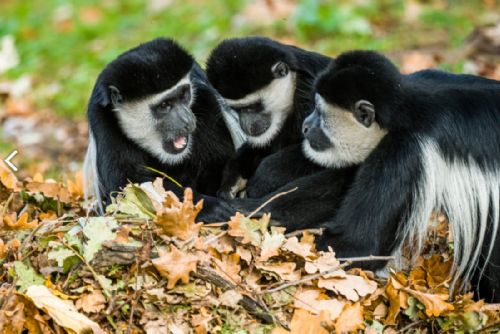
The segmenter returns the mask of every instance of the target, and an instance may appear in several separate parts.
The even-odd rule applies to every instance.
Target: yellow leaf
[[[197,267],[198,258],[194,255],[180,251],[175,246],[171,246],[171,251],[163,253],[157,258],[151,261],[160,274],[168,279],[167,289],[172,289],[180,279],[186,285],[189,281],[189,273],[196,271],[196,265]]]
[[[255,246],[260,246],[261,244],[262,235],[267,231],[267,227],[269,223],[270,219],[270,215],[266,214],[265,213],[261,219],[250,219],[238,212],[237,212],[235,216],[231,217],[231,219],[228,223],[228,234],[235,237],[242,237],[241,243],[246,244],[250,243]]]
[[[335,299],[331,299],[319,289],[299,289],[294,296],[294,307],[303,309],[308,311],[314,314],[318,314],[323,311],[329,312],[330,320],[335,320],[341,313],[346,303],[346,302]]]
[[[327,289],[338,293],[343,295],[347,298],[352,301],[358,301],[360,298],[372,293],[376,290],[377,284],[373,281],[362,278],[363,277],[347,274],[346,273],[345,277],[337,278],[330,278],[326,279],[320,278],[318,281],[318,287]]]
[[[19,182],[16,176],[12,170],[6,166],[4,162],[0,160],[0,182],[7,188],[11,190],[16,191],[20,190],[18,183]]]
[[[322,312],[318,315],[314,315],[307,311],[302,309],[297,309],[294,313],[290,326],[290,332],[280,327],[274,329],[272,334],[328,334],[328,331],[322,325],[327,323],[329,319],[329,315],[328,312]]]
[[[264,264],[256,263],[256,267],[264,271],[271,272],[275,274],[283,280],[290,281],[298,280],[301,277],[300,270],[295,271],[296,263],[290,262],[281,262],[279,263]]]
[[[284,249],[297,255],[304,258],[311,258],[317,256],[312,252],[314,248],[314,244],[310,243],[311,239],[309,238],[304,238],[304,236],[300,242],[299,241],[297,237],[291,237],[293,238],[289,238],[283,246],[283,250]]]
[[[227,277],[232,281],[238,285],[241,281],[241,277],[239,273],[241,269],[240,262],[240,256],[236,253],[229,255],[223,254],[221,260],[215,258],[214,261],[216,263],[218,270],[216,271],[222,272],[223,276]]]
[[[356,303],[352,305],[347,304],[337,320],[335,324],[335,328],[337,333],[355,333],[359,330],[362,330],[364,327],[364,321],[363,310],[360,303]]]
[[[26,189],[31,193],[42,193],[44,196],[59,200],[60,201],[66,203],[71,203],[71,199],[70,192],[66,188],[59,184],[54,182],[37,182],[33,181],[26,184]]]
[[[426,293],[407,288],[404,289],[404,290],[420,301],[425,307],[425,311],[426,315],[430,317],[432,316],[437,317],[446,312],[454,310],[453,305],[447,302],[448,296],[447,294],[434,294]]]
[[[27,212],[24,212],[16,221],[15,217],[15,213],[11,215],[7,215],[3,217],[3,221],[4,223],[8,228],[16,230],[21,229],[33,229],[37,227],[38,225],[38,221],[36,220],[29,222],[28,221],[29,216]]]
[[[159,212],[157,212],[156,223],[163,231],[166,235],[178,237],[182,240],[188,240],[197,237],[203,223],[195,223],[196,217],[202,208],[203,202],[201,199],[195,206],[193,202],[193,191],[189,188],[185,188],[184,201],[180,202],[178,198],[172,192],[168,192],[164,204],[164,208]]]
[[[83,175],[82,171],[78,171],[74,176],[74,182],[72,179],[68,179],[67,182],[67,188],[70,193],[76,198],[83,198],[84,194]]]

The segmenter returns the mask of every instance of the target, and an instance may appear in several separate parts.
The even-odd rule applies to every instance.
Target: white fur
[[[482,247],[487,238],[492,241],[486,261],[490,256],[499,225],[500,215],[500,171],[483,171],[471,157],[464,161],[458,160],[451,162],[445,160],[436,143],[424,137],[421,141],[421,154],[423,165],[423,177],[414,191],[415,206],[404,228],[401,232],[405,245],[413,248],[410,253],[417,257],[421,252],[427,237],[428,222],[433,210],[439,210],[447,214],[454,241],[454,262],[452,287],[460,277],[467,283],[477,266]],[[488,217],[491,209],[491,231],[487,236]],[[400,264],[402,260],[402,247],[397,252]]]
[[[258,136],[247,136],[247,142],[254,147],[264,147],[276,136],[281,129],[287,117],[292,110],[294,96],[296,84],[296,73],[291,71],[284,77],[275,79],[269,84],[263,88],[244,97],[238,100],[226,99],[226,102],[232,107],[248,105],[262,101],[264,108],[263,113],[271,114],[271,125],[268,130]]]
[[[190,84],[191,90],[191,104],[194,99],[194,95],[193,87],[190,83],[188,75],[171,88],[163,92],[153,95],[141,100],[125,103],[115,108],[115,111],[122,129],[123,129],[126,136],[142,148],[154,156],[162,162],[173,165],[178,164],[185,160],[190,155],[192,144],[192,136],[189,136],[187,147],[181,152],[177,154],[172,154],[165,151],[162,146],[162,134],[157,131],[155,125],[156,120],[154,119],[149,106],[153,104],[158,103],[167,95],[179,87],[186,84]]]
[[[236,150],[243,145],[246,141],[247,137],[239,125],[238,114],[226,104],[225,100],[221,97],[217,97],[225,123],[230,133],[234,146]]]
[[[318,95],[316,95],[316,107],[324,111],[325,117],[322,119],[321,126],[333,145],[329,148],[321,152],[313,150],[308,141],[304,139],[303,148],[304,152],[308,158],[325,167],[343,167],[363,162],[379,143],[388,132],[383,129],[375,122],[368,128],[356,120],[352,113],[339,107],[332,106],[325,101]]]
[[[92,131],[89,130],[89,141],[87,150],[84,161],[83,170],[83,175],[84,195],[87,212],[94,210],[101,214],[103,213],[102,200],[100,194],[100,184],[98,176],[97,167],[97,160],[96,162],[97,154],[96,145],[94,137]],[[89,201],[93,200],[93,202]]]

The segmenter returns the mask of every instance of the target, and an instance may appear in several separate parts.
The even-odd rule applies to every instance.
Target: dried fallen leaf
[[[189,283],[189,277],[190,273],[196,271],[196,268],[198,260],[197,256],[187,253],[181,251],[172,245],[169,252],[160,253],[159,257],[151,261],[160,274],[168,279],[167,289],[172,289],[180,279],[185,284]]]
[[[318,279],[318,287],[327,289],[341,294],[347,298],[352,301],[358,301],[362,297],[374,292],[377,288],[377,284],[373,281],[368,280],[358,276],[347,274],[346,277],[338,278]]]
[[[313,252],[314,246],[314,244],[310,242],[311,240],[307,240],[303,237],[300,243],[297,237],[291,237],[293,238],[289,238],[283,246],[283,250],[284,249],[295,254],[304,258],[304,259],[311,258],[315,257],[316,256]]]
[[[68,179],[67,182],[67,188],[71,195],[76,198],[83,198],[84,194],[83,174],[82,171],[78,171],[74,176],[74,180],[72,179]]]
[[[6,188],[15,191],[20,191],[19,182],[16,176],[12,170],[6,166],[2,159],[1,161],[0,159],[0,181]]]
[[[37,227],[38,226],[38,222],[39,221],[35,220],[28,222],[29,216],[27,212],[24,212],[16,221],[16,214],[14,213],[10,215],[7,215],[3,217],[3,221],[6,226],[11,229],[17,230],[22,229],[33,229]]]
[[[26,189],[31,193],[41,193],[47,197],[53,198],[65,203],[71,203],[71,197],[70,193],[67,188],[57,183],[53,182],[33,182],[26,183]]]
[[[306,261],[305,266],[305,270],[308,274],[321,273],[333,270],[339,267],[340,263],[335,256],[335,252],[320,252],[318,258],[314,260],[310,261]],[[327,275],[329,276],[324,277],[331,277],[331,275]]]
[[[277,263],[265,264],[257,263],[256,266],[258,269],[272,273],[276,275],[281,279],[287,281],[292,281],[300,279],[301,275],[299,270],[295,271],[296,263],[290,262],[281,262]]]
[[[262,234],[266,232],[270,219],[270,215],[266,214],[265,213],[261,219],[254,219],[248,218],[240,213],[238,211],[235,216],[231,217],[231,219],[228,223],[229,228],[228,230],[228,234],[235,237],[242,237],[241,243],[246,244],[250,243],[255,246],[260,246],[261,242]]]
[[[261,251],[259,261],[266,261],[271,257],[279,255],[279,250],[281,246],[285,241],[286,239],[283,233],[284,232],[284,228],[278,229],[272,226],[271,233],[267,232],[264,233],[264,237],[261,246]]]
[[[175,236],[183,240],[187,240],[197,237],[203,223],[195,223],[196,217],[201,210],[202,209],[203,201],[199,201],[195,206],[193,202],[193,191],[189,188],[185,188],[184,201],[182,202],[171,192],[167,192],[167,197],[164,202],[164,208],[159,212],[157,212],[156,223],[162,229],[164,233],[170,236]]]
[[[237,284],[241,283],[241,277],[239,274],[241,269],[240,262],[240,256],[236,253],[229,255],[223,254],[220,260],[215,258],[214,261],[216,263],[217,271],[221,272],[224,276],[228,277],[231,281]]]
[[[307,311],[302,309],[297,309],[294,313],[290,326],[290,332],[280,327],[273,330],[272,334],[328,334],[328,331],[324,328],[322,324],[328,322],[329,316],[328,312],[322,312],[318,315],[314,315]]]
[[[359,330],[362,330],[364,327],[364,321],[363,310],[360,303],[356,303],[352,305],[347,304],[337,320],[335,324],[335,329],[337,333],[355,333]]]
[[[55,322],[62,327],[69,329],[79,334],[83,334],[91,332],[95,334],[105,334],[98,324],[94,322],[82,314],[78,312],[76,308],[72,302],[63,300],[52,294],[48,288],[42,285],[33,285],[27,289],[26,294],[38,308],[43,310],[48,313]]]
[[[95,290],[91,292],[93,293],[83,295],[81,298],[76,301],[76,308],[82,310],[87,313],[97,313],[101,311],[105,308],[105,304],[106,300],[104,296],[100,290]]]
[[[336,299],[332,299],[325,294],[319,289],[301,289],[296,292],[294,296],[294,307],[306,310],[314,314],[318,314],[323,311],[328,311],[330,320],[335,320],[341,313],[346,303],[345,301],[341,301]]]
[[[425,311],[426,315],[430,317],[432,316],[437,317],[448,311],[454,311],[454,306],[446,301],[450,297],[446,294],[436,294],[426,293],[407,288],[404,288],[403,290],[419,300],[425,307]]]

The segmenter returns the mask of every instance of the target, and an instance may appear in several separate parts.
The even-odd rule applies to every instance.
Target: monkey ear
[[[108,87],[111,100],[112,104],[116,106],[117,105],[121,104],[123,101],[123,99],[117,87],[111,85]]]
[[[271,70],[275,78],[280,78],[284,77],[288,74],[289,70],[289,68],[287,64],[284,62],[280,61],[273,65],[273,66]]]
[[[375,120],[375,109],[373,104],[368,101],[364,100],[360,100],[355,103],[353,114],[354,114],[355,119],[366,127],[370,127]]]

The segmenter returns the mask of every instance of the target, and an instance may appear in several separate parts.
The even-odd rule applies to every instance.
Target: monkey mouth
[[[179,136],[172,139],[164,139],[162,144],[165,151],[169,153],[176,154],[180,153],[185,150],[188,145],[189,141],[189,136]]]

